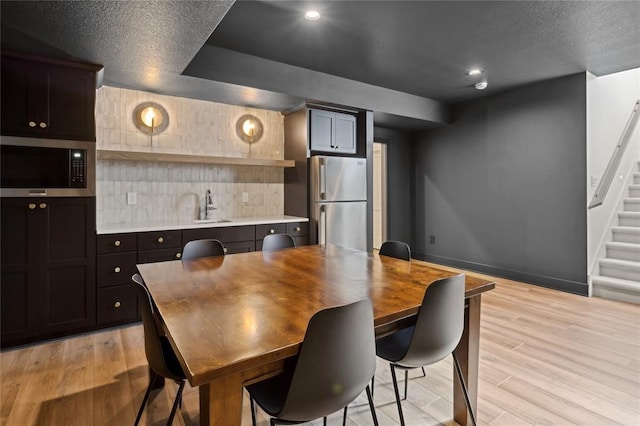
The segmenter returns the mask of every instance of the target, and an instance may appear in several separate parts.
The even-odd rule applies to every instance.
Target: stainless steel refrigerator
[[[366,159],[329,156],[312,156],[311,161],[311,174],[310,178],[311,190],[311,219],[313,227],[317,232],[317,243],[322,244],[327,243],[344,247],[367,251],[367,184]]]

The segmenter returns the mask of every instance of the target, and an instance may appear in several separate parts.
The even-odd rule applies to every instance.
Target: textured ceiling
[[[538,1],[342,1],[316,2],[282,1],[278,2],[240,1],[234,5],[208,41],[211,45],[303,68],[446,102],[456,102],[535,81],[586,71],[599,75],[640,67],[640,2]],[[323,15],[319,21],[305,21],[301,16],[311,5]],[[474,66],[486,70],[482,76],[471,78],[464,73]],[[490,87],[483,94],[472,86],[481,80],[486,80]]]
[[[640,67],[640,1],[528,1],[506,2],[470,1],[413,1],[409,2],[359,1],[167,1],[1,1],[2,47],[56,56],[71,57],[104,65],[104,81],[106,85],[282,111],[309,100],[357,106],[384,113],[385,100],[396,102],[390,112],[403,119],[400,127],[411,127],[434,111],[438,114],[446,109],[446,105],[537,81],[587,71],[600,75]],[[324,16],[317,22],[308,22],[300,17],[306,5],[314,5]],[[469,77],[464,73],[470,66],[481,66],[486,72],[480,77]],[[474,90],[473,83],[485,78],[490,86],[484,91]],[[403,111],[402,105],[412,105],[417,114]]]

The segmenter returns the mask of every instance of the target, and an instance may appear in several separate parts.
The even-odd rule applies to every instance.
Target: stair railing
[[[638,112],[640,104],[640,98],[635,104],[617,145],[614,150],[606,168],[603,176],[588,207],[588,209],[599,206],[603,203],[620,163],[625,150],[629,144],[633,130],[640,117]]]

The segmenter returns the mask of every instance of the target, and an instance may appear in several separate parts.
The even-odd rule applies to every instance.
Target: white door
[[[386,240],[386,227],[387,229],[386,215],[386,144],[380,143],[374,143],[373,146],[373,249],[379,249],[381,244]]]

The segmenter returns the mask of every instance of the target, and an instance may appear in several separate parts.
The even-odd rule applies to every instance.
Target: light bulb
[[[248,119],[246,120],[245,120],[242,126],[243,131],[246,135],[250,137],[254,136],[255,132],[255,124],[252,120]]]
[[[487,82],[480,82],[475,84],[475,88],[479,90],[484,90],[488,86]]]
[[[304,15],[305,19],[313,21],[317,20],[321,17],[320,16],[319,12],[314,10],[309,10],[311,11],[307,11]]]
[[[157,127],[161,125],[163,120],[162,118],[162,114],[153,107],[148,107],[141,111],[141,119],[144,124],[148,127],[152,128]]]

